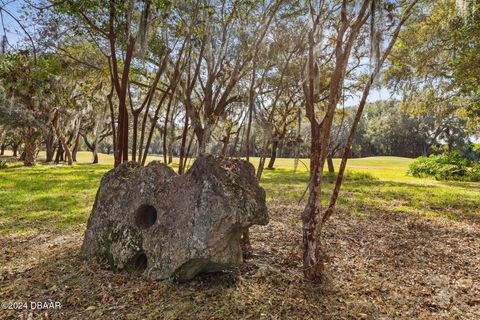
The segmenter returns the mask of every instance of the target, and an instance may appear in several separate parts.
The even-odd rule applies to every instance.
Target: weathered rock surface
[[[123,164],[112,170],[103,177],[88,224],[81,252],[87,256],[100,256],[108,259],[111,265],[118,269],[137,270],[152,278],[161,279],[172,277],[182,280],[190,279],[200,272],[209,272],[221,270],[243,262],[240,238],[244,230],[255,224],[266,225],[268,221],[264,190],[259,185],[254,173],[254,167],[248,162],[206,155],[197,158],[192,167],[186,174],[179,176],[169,167],[158,162],[152,162],[144,168],[133,163]]]

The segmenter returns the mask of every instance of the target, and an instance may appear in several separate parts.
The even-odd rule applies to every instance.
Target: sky
[[[13,46],[21,39],[25,36],[25,34],[16,21],[8,14],[5,11],[1,10],[1,17],[2,19],[0,27],[0,36],[7,35],[7,40],[9,45],[7,45],[7,50]],[[22,0],[0,0],[0,7],[4,8],[10,13],[20,20],[21,13],[20,12],[21,6],[26,3]]]
[[[387,100],[391,99],[393,95],[392,94],[389,90],[385,88],[376,89],[372,89],[369,94],[367,101],[369,103],[382,100]],[[362,92],[360,92],[355,96],[345,100],[345,106],[347,107],[358,106],[361,96]]]
[[[3,19],[3,23],[0,30],[0,35],[3,36],[6,32],[8,43],[11,45],[13,45],[20,39],[25,35],[23,31],[15,21],[15,20],[2,10],[2,14],[1,15]],[[9,12],[16,17],[20,17],[20,9],[23,4],[25,4],[23,0],[0,0],[0,6],[5,8]]]

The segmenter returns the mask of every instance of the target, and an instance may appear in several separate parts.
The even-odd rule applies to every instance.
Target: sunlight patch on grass
[[[112,168],[112,164],[97,164],[79,163],[72,166],[44,164],[40,163],[35,167],[14,166],[0,172],[0,235],[20,233],[63,232],[83,229],[90,213],[101,177]],[[338,202],[339,210],[351,214],[361,215],[377,212],[399,212],[432,217],[441,217],[454,220],[469,219],[480,219],[480,183],[439,181],[427,178],[420,179],[406,176],[405,172],[411,159],[392,157],[373,157],[361,159],[351,159]],[[293,159],[277,159],[275,170],[265,170],[260,183],[265,188],[268,202],[287,199],[294,205],[302,206],[307,196],[305,192],[308,186],[309,172],[302,166],[294,173],[293,168]],[[325,173],[325,182],[322,200],[327,202],[336,177]],[[78,159],[87,161],[89,153],[80,151]],[[114,160],[109,155],[101,155],[101,161]],[[253,158],[252,162],[256,163],[259,158]],[[292,220],[292,225],[301,222]],[[161,157],[151,157],[157,160]],[[337,167],[339,161],[335,159]]]

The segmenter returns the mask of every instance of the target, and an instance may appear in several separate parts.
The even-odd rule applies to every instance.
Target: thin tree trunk
[[[330,174],[334,174],[335,172],[335,170],[332,157],[328,156],[330,157],[327,157],[327,160],[328,170]]]
[[[98,154],[96,145],[95,144],[93,151],[93,159],[92,163],[94,164],[98,164],[99,162]]]
[[[269,140],[267,140],[260,150],[260,155],[259,164],[257,170],[256,176],[259,181],[260,181],[265,165],[266,159],[266,155],[268,150]]]
[[[20,146],[20,144],[16,143],[18,144],[14,144],[12,147],[13,156],[16,157],[18,154],[18,149]]]
[[[341,96],[345,73],[353,44],[362,26],[366,21],[365,17],[370,1],[364,1],[353,26],[349,23],[349,19],[344,19],[347,15],[347,3],[345,0],[342,4],[342,22],[337,35],[335,68],[330,79],[329,96],[326,113],[319,125],[315,119],[314,103],[313,70],[314,60],[313,56],[315,27],[309,32],[308,83],[308,94],[306,94],[307,110],[307,116],[311,123],[312,140],[311,151],[311,169],[309,198],[302,215],[304,234],[304,276],[309,279],[321,279],[327,257],[321,244],[321,234],[326,221],[332,214],[341,184],[348,156],[348,151],[344,153],[335,188],[331,198],[329,206],[320,217],[321,203],[321,192],[323,168],[326,159],[334,113]],[[393,47],[402,25],[409,15],[411,9],[418,0],[414,0],[404,12],[404,16],[399,23],[385,51],[371,76],[362,96],[362,101],[366,100],[371,86],[383,63]],[[356,118],[350,132],[349,140],[353,141],[354,132],[356,128]],[[350,26],[349,36],[345,39],[343,35]],[[362,110],[358,108],[356,117],[360,118]],[[347,142],[346,148],[350,149],[351,143]]]
[[[173,86],[173,83],[171,83],[164,94],[162,96],[158,104],[153,117],[150,129],[142,155],[141,165],[145,165],[146,159],[148,154],[148,150],[150,147],[151,142],[156,125],[159,118],[159,114],[161,107],[163,104]],[[174,94],[174,92],[172,92],[169,97],[168,105],[169,103],[171,105]]]
[[[171,132],[167,129],[168,127],[169,118],[170,116],[171,104],[170,102],[167,106],[165,117],[164,126],[163,145],[163,151],[164,163],[167,163],[167,132]],[[172,122],[171,126],[174,126],[173,121]]]
[[[129,125],[128,114],[128,110],[125,103],[123,107],[123,111],[124,115],[123,120],[123,133],[122,137],[123,139],[122,148],[123,146],[122,155],[122,162],[124,163],[128,162],[128,155],[129,151],[128,144]]]
[[[25,145],[20,155],[19,160],[20,161],[25,161],[25,156],[26,158],[25,152],[26,154],[25,149]]]
[[[179,166],[178,171],[179,175],[184,173],[184,166],[183,166],[185,154],[185,149],[188,131],[188,126],[189,118],[187,114],[185,114],[184,126],[183,128],[181,140]]]
[[[93,160],[92,161],[93,164],[97,164],[99,162],[98,155],[98,139],[99,138],[95,137],[95,142],[94,140],[93,144],[90,149],[92,153]]]
[[[72,150],[72,158],[73,162],[77,162],[77,154],[80,147],[80,133],[77,133],[75,140],[74,146]]]
[[[320,131],[320,127],[318,124],[311,127],[311,132],[312,140],[310,150],[311,150],[310,165],[310,176],[309,197],[304,212],[302,213],[304,254],[303,253],[304,273],[305,277],[309,279],[320,279],[323,273],[326,257],[318,237],[321,231],[317,229],[318,222],[317,218],[320,213],[320,209],[318,205],[320,194],[321,180],[320,175],[323,168],[319,155],[321,154]]]
[[[166,163],[171,164],[173,161],[173,145],[175,141],[175,127],[174,116],[174,112],[172,112],[170,123],[169,138],[166,151],[168,155],[168,162]]]
[[[273,170],[274,168],[274,164],[276,160],[277,154],[278,144],[278,140],[275,139],[272,143],[271,155],[267,168],[267,170]]]
[[[395,31],[392,36],[389,43],[370,76],[368,81],[363,91],[359,106],[352,124],[342,158],[334,189],[331,196],[329,205],[322,216],[321,225],[324,225],[333,213],[339,193],[343,180],[344,174],[357,128],[362,116],[364,108],[367,102],[367,99],[374,81],[380,71],[382,66],[388,57],[397,39],[403,25],[410,15],[412,9],[418,0],[414,0],[406,9],[402,18],[397,26]]]
[[[229,143],[230,141],[231,133],[231,129],[233,128],[228,128],[228,129],[225,136],[222,140],[223,143],[221,151],[221,155],[225,156],[227,152]]]
[[[12,150],[14,158],[15,157],[17,157],[18,153],[18,151],[20,144],[18,143],[16,143],[12,145]]]
[[[236,135],[234,140],[233,147],[229,150],[231,150],[229,153],[230,156],[237,156],[237,151],[236,151],[238,146],[239,140],[240,142],[240,137],[241,127],[237,129]]]
[[[112,128],[112,141],[114,157],[114,165],[115,167],[119,165],[121,161],[120,162],[119,154],[116,141],[117,141],[117,133],[115,123],[115,116],[113,104],[113,84],[112,84],[110,92],[107,96],[107,100],[110,112],[110,124]]]
[[[59,143],[58,142],[58,146],[57,148],[54,162],[57,164],[61,161],[63,160],[63,148],[61,144]]]
[[[138,118],[140,113],[138,112],[132,112],[132,119],[133,123],[132,134],[133,135],[132,140],[132,161],[135,162],[137,161],[137,145],[138,129]],[[138,163],[142,159],[138,159],[139,160]],[[139,157],[140,158],[140,154]]]
[[[304,89],[306,97],[306,113],[310,123],[311,134],[310,157],[310,172],[309,195],[307,203],[301,216],[303,225],[303,271],[306,278],[313,279],[321,277],[323,270],[323,260],[320,258],[324,256],[321,246],[318,242],[317,235],[317,218],[320,210],[317,203],[320,190],[320,181],[319,176],[320,160],[318,156],[321,152],[320,137],[320,126],[316,120],[314,104],[314,37],[316,25],[314,23],[314,29],[310,31],[308,36],[309,50],[307,64],[308,75],[307,84]]]
[[[252,77],[251,80],[249,91],[249,100],[248,119],[246,133],[246,144],[245,148],[246,156],[246,160],[249,161],[250,159],[250,144],[251,128],[253,119],[253,115],[255,98],[255,92],[254,88],[256,75],[256,59],[253,59]]]
[[[192,155],[190,153],[192,145],[194,138],[194,133],[192,132],[190,139],[190,141],[187,148],[186,155],[184,161],[183,167],[184,169],[182,170],[186,171],[187,163],[188,157]]]
[[[263,171],[265,164],[266,158],[265,156],[261,156],[259,160],[259,164],[257,170],[256,176],[258,180],[260,180],[263,173]]]
[[[51,128],[45,140],[46,154],[46,162],[51,162],[53,161],[54,153],[54,135],[52,131],[51,133]]]

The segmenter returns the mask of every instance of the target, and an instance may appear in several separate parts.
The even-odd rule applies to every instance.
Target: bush
[[[480,181],[480,162],[475,162],[474,165],[473,165],[469,175],[470,175],[470,180],[473,181]]]
[[[0,160],[0,169],[5,169],[9,166],[7,166],[7,162],[4,160]]]
[[[471,161],[465,158],[463,154],[459,152],[452,152],[438,155],[431,155],[428,157],[420,157],[410,164],[407,174],[417,177],[421,177],[432,176],[439,180],[461,180],[480,181],[480,163],[476,161]]]

